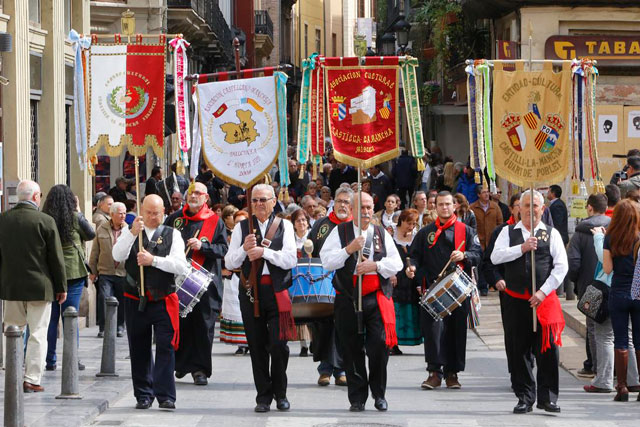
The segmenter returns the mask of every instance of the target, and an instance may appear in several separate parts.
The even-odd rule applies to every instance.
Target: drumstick
[[[187,256],[189,252],[191,249],[192,248],[187,246],[186,250],[185,251],[185,256]],[[200,231],[201,230],[196,230],[196,231],[193,236],[192,238],[196,238],[198,235]]]
[[[451,263],[451,258],[450,258],[443,269],[442,270],[437,277],[436,281],[437,280],[441,277]],[[456,250],[458,252],[465,243],[464,239],[460,244]]]

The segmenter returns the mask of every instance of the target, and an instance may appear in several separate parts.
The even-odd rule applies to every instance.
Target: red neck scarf
[[[337,216],[333,210],[332,210],[329,215],[329,217],[330,221],[337,225],[338,224],[340,224],[344,222],[347,222],[352,220],[352,216],[350,216],[344,220],[342,220],[339,218]]]
[[[212,211],[205,203],[195,215],[191,215],[188,210],[189,206],[186,203],[182,211],[182,216],[185,220],[185,224],[190,221],[195,222],[203,221],[202,227],[196,237],[207,240],[210,244],[213,240],[218,221],[218,217],[214,211]],[[202,266],[205,260],[205,256],[201,251],[197,250],[198,251],[193,251],[192,260]]]
[[[508,219],[506,223],[509,225],[513,225],[516,224],[516,221],[513,215],[511,215],[509,219]]]
[[[611,218],[613,214],[613,208],[609,208],[605,211],[605,215]]]
[[[431,248],[437,243],[439,237],[444,230],[450,227],[455,224],[457,220],[457,217],[454,213],[447,221],[444,225],[442,225],[439,217],[436,219],[435,224],[437,228],[434,239],[433,243],[428,247]]]

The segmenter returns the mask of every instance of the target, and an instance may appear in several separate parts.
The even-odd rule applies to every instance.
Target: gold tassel
[[[192,180],[188,188],[187,193],[189,195],[193,194],[192,193],[195,189],[195,180]]]
[[[299,179],[303,179],[304,178],[305,168],[305,166],[307,165],[303,164],[300,166],[299,175]]]
[[[475,183],[477,184],[481,184],[482,182],[481,178],[480,173],[476,171],[474,177]]]
[[[176,165],[176,173],[180,175],[184,175],[185,174],[185,170],[184,163],[181,161],[183,160],[177,160]]]
[[[579,191],[579,185],[578,181],[574,179],[571,184],[572,184],[572,194],[574,195],[578,195]]]
[[[314,182],[317,178],[318,168],[318,164],[314,162],[312,165],[312,179]]]
[[[284,195],[284,201],[285,205],[288,205],[290,199],[287,187],[283,187]]]
[[[278,194],[278,201],[282,202],[284,198],[284,187],[281,187],[281,188]]]
[[[266,172],[264,179],[264,183],[266,184],[270,184],[271,182],[271,178],[269,174],[267,173]]]
[[[425,170],[426,168],[424,162],[422,158],[417,158],[417,171],[419,171],[420,172]]]

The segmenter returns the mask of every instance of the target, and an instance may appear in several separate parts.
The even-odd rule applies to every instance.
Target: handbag
[[[584,293],[578,302],[577,306],[578,310],[597,323],[602,323],[608,319],[609,315],[608,304],[609,286],[600,281],[596,280],[588,285]]]

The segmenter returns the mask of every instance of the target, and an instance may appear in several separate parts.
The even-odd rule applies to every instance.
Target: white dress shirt
[[[549,276],[541,287],[540,290],[546,295],[558,288],[563,281],[568,271],[568,261],[566,251],[560,233],[552,227],[549,241],[550,251],[553,261],[553,268]],[[513,261],[523,256],[531,256],[530,253],[522,253],[521,245],[510,246],[509,233],[509,227],[504,227],[501,231],[496,240],[494,249],[491,255],[491,262],[496,265]],[[516,224],[514,228],[520,230],[525,241],[530,237],[530,233],[523,225],[521,221]],[[546,225],[540,221],[538,225],[535,227],[534,234],[541,229],[546,229]]]
[[[292,223],[287,220],[281,220],[284,227],[283,242],[282,249],[277,251],[264,247],[263,259],[278,267],[286,270],[294,268],[297,264],[297,253],[295,233]],[[243,246],[241,223],[239,223],[234,226],[228,251],[225,257],[225,267],[230,270],[239,269],[247,256]],[[268,219],[265,223],[258,220],[261,235],[265,236],[267,231]],[[262,276],[270,274],[266,263],[263,264]]]
[[[172,244],[169,255],[165,257],[155,256],[155,267],[166,272],[176,275],[184,274],[189,265],[186,259],[185,252],[185,245],[181,235],[177,229],[173,229]],[[129,256],[132,247],[137,237],[133,235],[128,227],[123,227],[122,232],[112,249],[112,255],[115,262],[124,262]],[[145,226],[144,228],[148,240],[151,241],[156,229]]]
[[[387,214],[386,210],[383,210],[381,217],[381,222],[384,227],[394,226],[393,218],[395,211],[390,214]]]
[[[347,253],[346,248],[342,248],[338,231],[338,227],[334,227],[324,243],[320,252],[320,257],[322,262],[323,268],[329,271],[334,271],[343,267],[346,261],[351,256]],[[377,272],[366,273],[372,275],[379,273],[384,278],[389,278],[394,275],[403,268],[403,262],[399,254],[391,235],[385,230],[385,235],[384,240],[386,252],[386,256],[377,262]],[[352,223],[354,231],[354,235],[358,237],[358,228]],[[372,248],[369,255],[369,259],[373,261],[374,251]],[[365,236],[368,229],[373,226],[369,225],[367,229],[361,231]]]

